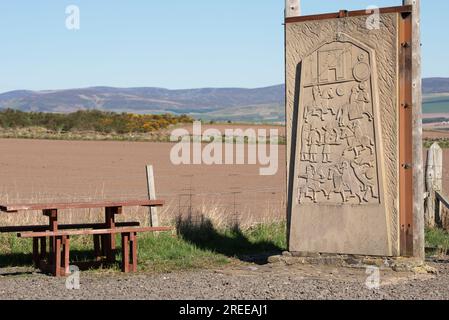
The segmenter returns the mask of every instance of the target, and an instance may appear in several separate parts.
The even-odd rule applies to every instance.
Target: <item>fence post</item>
[[[150,200],[156,200],[156,193],[155,188],[154,173],[153,166],[151,165],[147,165],[146,168],[147,182],[148,192],[148,196]],[[159,221],[157,212],[157,208],[153,207],[149,207],[150,219],[150,223],[151,227],[159,227]]]
[[[413,174],[414,184],[413,188],[414,198],[413,229],[413,256],[425,261],[425,236],[424,232],[425,226],[424,199],[425,190],[424,175],[424,171],[422,135],[422,82],[421,59],[421,19],[420,0],[403,0],[403,5],[412,5],[412,32],[413,36],[412,47],[412,87],[413,85],[412,98],[413,126]]]
[[[427,163],[426,170],[426,179],[427,197],[426,201],[425,222],[426,226],[430,228],[435,228],[436,219],[441,217],[440,206],[436,206],[436,197],[435,192],[442,192],[442,181],[443,159],[443,153],[441,148],[437,142],[435,142],[428,151]]]
[[[300,16],[301,14],[300,0],[285,0],[285,15],[287,18],[292,17]]]

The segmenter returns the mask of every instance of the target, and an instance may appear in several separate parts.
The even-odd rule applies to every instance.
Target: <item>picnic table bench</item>
[[[115,263],[116,248],[115,235],[121,233],[122,241],[122,272],[137,272],[137,233],[171,231],[172,227],[140,227],[139,222],[132,222],[116,223],[115,216],[123,213],[123,208],[136,206],[147,207],[159,207],[164,205],[164,200],[130,200],[126,201],[114,201],[70,203],[26,204],[0,205],[0,211],[10,213],[38,211],[42,211],[43,215],[49,218],[49,224],[41,226],[24,226],[0,227],[0,232],[17,232],[18,238],[33,238],[33,260],[36,266],[45,272],[49,272],[57,277],[70,274],[70,236],[89,235],[93,236],[95,260],[99,263],[104,256],[106,263]],[[105,222],[98,224],[84,224],[58,225],[58,214],[60,210],[75,209],[92,209],[95,208],[105,208]],[[49,249],[47,252],[47,238]]]

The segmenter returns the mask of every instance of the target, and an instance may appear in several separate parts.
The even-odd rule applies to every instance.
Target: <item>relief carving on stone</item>
[[[349,42],[332,42],[323,46],[305,59],[302,64],[301,93],[301,103],[299,119],[300,154],[297,197],[298,203],[349,204],[371,204],[380,203],[375,132],[377,123],[374,116],[373,77],[371,58],[369,52]]]

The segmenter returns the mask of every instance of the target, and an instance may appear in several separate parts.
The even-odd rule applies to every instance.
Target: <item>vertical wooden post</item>
[[[53,209],[49,210],[44,210],[43,213],[45,216],[49,217],[49,230],[52,231],[58,231],[58,210],[56,209]],[[56,237],[49,237],[49,251],[50,261],[54,261],[55,255]]]
[[[137,252],[137,233],[131,233],[130,242],[130,246],[131,254],[132,264],[130,267],[130,271],[135,273],[136,271],[137,273],[137,259],[138,261]]]
[[[301,0],[285,0],[285,16],[286,18],[297,17],[301,15]]]
[[[285,14],[286,18],[300,16],[301,14],[300,0],[285,0]]]
[[[399,41],[400,45],[399,54],[400,89],[399,94],[400,99],[399,116],[399,161],[400,165],[399,172],[399,186],[400,232],[400,255],[406,257],[414,257],[414,237],[413,239],[414,227],[414,199],[413,195],[414,191],[413,170],[413,117],[412,102],[413,98],[412,77],[412,69],[411,65],[412,59],[412,15],[408,14],[400,19],[399,32]]]
[[[127,273],[129,272],[129,267],[130,254],[129,249],[130,251],[130,233],[122,233],[122,272]]]
[[[155,182],[153,166],[151,165],[147,165],[146,167],[147,181],[148,192],[148,196],[150,200],[156,200]],[[150,226],[153,227],[159,227],[159,221],[157,212],[157,208],[153,207],[149,207],[150,219]]]
[[[441,148],[436,141],[428,151],[427,163],[426,170],[426,181],[427,195],[426,202],[425,219],[425,223],[426,227],[433,228],[435,227],[436,217],[440,218],[441,214],[440,210],[436,206],[436,198],[435,191],[442,192],[442,182],[443,160],[443,153]]]
[[[55,277],[60,277],[61,275],[61,251],[62,237],[58,236],[57,238],[56,236],[54,251],[54,257],[53,262],[54,260],[53,271]]]
[[[70,238],[69,236],[66,236],[62,237],[62,249],[63,247],[62,254],[62,267],[61,274],[65,276],[69,275],[70,273]]]
[[[403,0],[403,5],[413,5],[412,18],[412,33],[413,37],[412,46],[412,81],[413,91],[412,95],[413,111],[413,176],[414,184],[413,188],[414,198],[413,223],[413,253],[414,257],[425,260],[425,238],[424,229],[425,225],[424,218],[424,195],[425,191],[424,184],[424,172],[422,138],[422,89],[421,56],[421,34],[420,27],[421,21],[420,0]]]
[[[114,234],[110,234],[108,235],[103,235],[103,246],[105,249],[106,258],[108,263],[112,263],[115,261],[115,257],[116,243]],[[115,229],[115,215],[122,213],[122,207],[105,207],[106,227],[108,229]]]

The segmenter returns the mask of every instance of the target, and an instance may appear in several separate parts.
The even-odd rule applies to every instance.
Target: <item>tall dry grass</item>
[[[167,202],[165,206],[157,209],[161,225],[175,225],[178,218],[189,217],[193,221],[201,222],[206,219],[212,222],[215,228],[222,229],[237,225],[243,229],[248,229],[258,224],[269,224],[285,220],[285,199],[269,199],[258,205],[262,209],[255,211],[253,204],[240,203],[236,206],[228,200],[218,195],[213,197],[205,196],[196,196],[194,202],[180,203],[179,199],[173,198]],[[5,204],[21,203],[82,202],[109,200],[118,200],[106,195],[101,191],[88,197],[84,196],[50,196],[37,193],[30,197],[25,198],[17,194],[10,194],[0,191],[0,203]],[[104,209],[71,209],[59,211],[59,224],[96,223],[104,222]],[[48,223],[48,219],[39,211],[34,212],[0,213],[0,226],[29,225],[44,225]],[[117,222],[134,221],[146,226],[150,224],[149,208],[140,207],[124,208],[123,214],[117,216]]]

